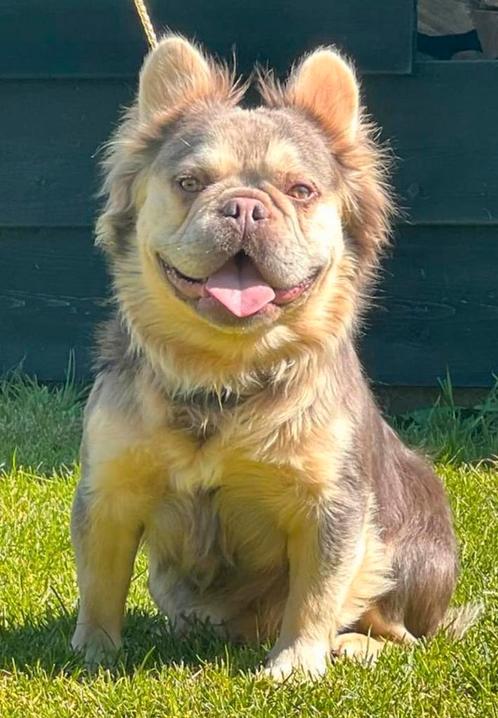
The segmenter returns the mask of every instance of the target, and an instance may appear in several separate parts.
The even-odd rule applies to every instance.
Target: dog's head
[[[181,37],[171,36],[162,40],[146,59],[140,76],[139,99],[116,135],[107,160],[107,204],[98,224],[98,237],[110,255],[118,298],[131,324],[152,336],[198,343],[243,343],[270,334],[296,338],[296,333],[334,334],[351,323],[365,279],[376,265],[379,251],[386,240],[390,203],[384,187],[382,162],[360,110],[358,85],[352,67],[332,49],[321,49],[303,59],[283,86],[268,76],[258,76],[263,105],[253,110],[238,107],[245,88],[233,82],[231,74]]]

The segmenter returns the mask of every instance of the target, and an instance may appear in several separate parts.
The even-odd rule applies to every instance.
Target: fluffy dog
[[[358,85],[352,67],[331,48],[319,49],[296,66],[285,85],[260,72],[261,108],[240,108],[246,87],[235,82],[231,73],[181,37],[167,36],[147,58],[141,71],[138,97],[109,146],[104,190],[107,200],[96,231],[108,259],[118,309],[101,336],[98,374],[86,409],[82,455],[82,476],[74,503],[72,525],[81,601],[73,644],[91,663],[120,646],[124,608],[136,552],[142,540],[149,555],[151,595],[178,631],[186,628],[193,617],[210,621],[232,639],[277,638],[264,669],[277,679],[299,670],[312,675],[324,674],[330,654],[364,655],[377,653],[386,638],[405,643],[432,634],[444,623],[457,575],[457,553],[449,507],[442,485],[425,460],[405,447],[379,414],[355,352],[354,339],[365,296],[387,240],[391,208],[382,155],[360,105]]]

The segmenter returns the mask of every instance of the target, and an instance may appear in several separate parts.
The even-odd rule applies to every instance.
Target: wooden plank
[[[498,224],[498,158],[495,129],[498,125],[498,62],[424,63],[417,66],[417,75],[407,77],[370,77],[365,80],[366,97],[372,114],[384,127],[384,137],[389,138],[398,157],[395,184],[411,222],[418,224]],[[0,135],[2,139],[0,181],[4,190],[0,195],[0,226],[88,226],[94,221],[95,205],[97,150],[118,120],[120,107],[130,102],[134,89],[134,80],[95,80],[0,81],[2,108],[0,115]]]
[[[412,222],[420,224],[498,224],[498,155],[496,141],[496,129],[498,125],[498,62],[427,62],[417,64],[413,75],[405,78],[389,77],[372,77],[365,83],[367,104],[376,120],[383,128],[383,137],[389,139],[399,159],[396,176],[396,186]]]
[[[2,139],[0,170],[0,226],[88,226],[93,223],[95,211],[95,196],[98,185],[98,150],[108,138],[119,117],[119,108],[131,101],[135,89],[133,81],[80,80],[35,81],[0,81],[0,95],[2,99],[2,111],[0,115],[0,135]]]
[[[498,262],[498,246],[496,229],[491,227],[406,227],[399,232],[391,258],[386,263],[376,302],[376,310],[370,313],[362,354],[370,374],[378,381],[396,385],[431,386],[449,370],[455,386],[468,387],[490,386],[493,373],[498,373],[498,283],[496,277]]]
[[[103,317],[107,283],[102,259],[92,246],[92,239],[87,229],[31,230],[0,230],[0,264],[3,269],[0,290],[0,323],[2,334],[0,349],[0,373],[17,367],[21,363],[24,370],[45,380],[62,380],[72,351],[76,352],[76,379],[88,379],[90,372],[90,351],[96,322]]]
[[[316,0],[307,3],[276,0],[270,3],[259,0],[217,0],[208,4],[203,0],[177,1],[149,0],[148,4],[158,32],[168,27],[189,37],[194,36],[212,51],[230,58],[235,45],[241,70],[247,72],[256,60],[272,63],[279,71],[285,71],[298,55],[319,44],[335,43],[355,57],[363,72],[410,73],[413,51],[415,0],[333,0]],[[145,40],[131,1],[115,0],[81,0],[75,3],[64,0],[4,0],[0,5],[0,44],[3,58],[0,73],[4,75],[47,76],[116,75],[136,73],[146,50]]]
[[[498,285],[496,279],[498,244],[494,228],[407,227],[402,229],[391,258],[386,265],[374,309],[369,315],[361,350],[370,375],[377,381],[398,386],[436,386],[438,377],[444,377],[448,368],[456,387],[489,386],[498,367]],[[95,253],[89,231],[85,229],[29,230],[5,229],[0,232],[0,263],[4,270],[0,294],[0,325],[2,329],[0,352],[0,372],[15,366],[24,359],[24,368],[46,380],[59,380],[63,378],[70,350],[75,350],[78,378],[88,377],[90,350],[94,323],[103,316],[107,282],[101,257]]]

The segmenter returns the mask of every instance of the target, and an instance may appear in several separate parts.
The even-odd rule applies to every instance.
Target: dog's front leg
[[[337,629],[337,621],[341,598],[344,594],[343,585],[345,571],[344,556],[339,557],[338,546],[332,546],[317,523],[311,520],[309,525],[302,526],[288,537],[289,583],[289,593],[285,608],[279,637],[267,659],[265,673],[275,679],[282,680],[295,671],[313,678],[323,675],[326,670],[332,641]]]
[[[127,504],[126,497],[95,491],[87,492],[83,483],[78,490],[73,507],[72,524],[72,535],[77,561],[77,572],[80,595],[80,605],[76,628],[72,641],[73,648],[84,653],[87,665],[95,665],[114,655],[121,646],[121,630],[125,603],[142,528],[137,520],[136,506]]]

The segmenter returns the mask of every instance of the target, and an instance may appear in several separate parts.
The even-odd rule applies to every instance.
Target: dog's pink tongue
[[[254,314],[275,298],[275,292],[264,280],[252,262],[246,258],[239,267],[234,259],[230,260],[209,278],[206,284],[206,289],[209,295],[213,297],[226,307],[231,313],[239,317],[245,317]]]

